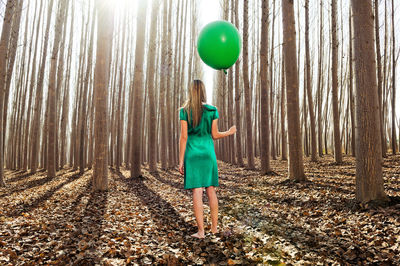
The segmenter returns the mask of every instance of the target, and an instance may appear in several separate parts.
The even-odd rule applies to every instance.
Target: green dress
[[[184,158],[184,189],[188,189],[213,186],[219,186],[218,179],[218,170],[216,156],[214,148],[214,144],[211,133],[212,123],[213,120],[219,117],[218,112],[216,107],[207,104],[203,104],[203,110],[200,122],[194,129],[191,123],[188,122],[188,136]],[[188,121],[188,114],[182,107],[179,114],[180,120]],[[191,119],[192,121],[192,116],[190,114]]]

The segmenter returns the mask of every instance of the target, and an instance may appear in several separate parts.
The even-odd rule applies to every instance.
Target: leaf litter
[[[217,190],[219,202],[219,233],[216,237],[210,234],[210,214],[207,197],[203,195],[206,238],[201,240],[190,237],[197,229],[192,209],[191,192],[183,189],[183,176],[175,169],[150,174],[144,166],[142,178],[131,179],[129,169],[121,168],[120,172],[109,168],[109,190],[105,192],[93,192],[91,187],[92,169],[81,175],[71,168],[61,169],[55,178],[49,180],[43,170],[35,174],[6,170],[5,175],[6,187],[0,189],[0,264],[9,265],[35,264],[72,265],[137,265],[164,264],[173,265],[216,264],[220,265],[253,264],[283,265],[364,264],[398,265],[400,259],[400,170],[400,156],[390,156],[383,161],[385,190],[392,200],[387,206],[360,204],[355,202],[355,175],[354,158],[345,156],[343,165],[334,164],[332,156],[326,156],[315,164],[305,157],[305,170],[308,182],[296,183],[287,180],[287,162],[278,160],[271,161],[272,170],[277,174],[261,176],[259,172],[218,161],[220,186]],[[256,159],[256,167],[261,163]]]

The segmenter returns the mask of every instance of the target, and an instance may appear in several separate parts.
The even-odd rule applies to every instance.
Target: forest
[[[166,265],[208,264],[219,265],[400,265],[400,108],[396,91],[399,80],[397,63],[400,55],[400,2],[395,0],[61,0],[1,0],[0,8],[0,265],[141,265],[145,264]],[[192,192],[184,187],[184,176],[179,171],[179,145],[181,130],[179,111],[188,97],[192,83],[198,78],[206,85],[207,103],[218,108],[220,132],[236,126],[236,134],[213,142],[218,165],[219,234],[211,235],[209,198],[203,195],[206,238],[198,239],[189,236],[198,229],[192,206]],[[200,58],[197,45],[198,36],[205,25],[216,20],[228,21],[237,29],[241,38],[241,53],[235,64],[224,72],[210,68]]]

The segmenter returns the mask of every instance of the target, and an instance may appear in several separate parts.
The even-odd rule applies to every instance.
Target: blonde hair
[[[206,96],[205,87],[202,81],[200,80],[194,80],[190,88],[189,92],[189,96],[188,98],[182,106],[188,115],[188,121],[190,124],[190,114],[192,114],[192,118],[193,122],[192,126],[193,128],[197,126],[200,122],[202,114],[202,102],[206,102]]]

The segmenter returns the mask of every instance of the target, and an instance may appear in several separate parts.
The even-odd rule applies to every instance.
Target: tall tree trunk
[[[270,98],[269,96],[270,104],[270,118],[269,120],[271,124],[270,134],[271,142],[271,156],[273,160],[276,160],[277,148],[276,149],[277,146],[275,142],[275,123],[273,118],[274,100],[274,88],[275,90],[274,83],[274,52],[275,46],[274,48],[275,42],[274,44],[275,30],[274,32],[275,24],[275,12],[276,2],[278,1],[273,1],[272,18],[271,35],[270,56],[269,73],[270,81],[269,79],[270,85]],[[278,128],[278,125],[276,125],[276,128]],[[262,45],[261,48],[262,50]],[[277,105],[279,104],[278,102]]]
[[[319,52],[318,71],[317,104],[317,109],[318,119],[317,123],[318,129],[318,146],[319,156],[322,157],[323,155],[322,134],[322,93],[323,85],[322,87],[323,79],[322,75],[323,63],[323,29],[323,0],[320,0],[320,20],[319,41]]]
[[[14,66],[17,48],[19,36],[20,29],[21,15],[23,8],[22,9],[23,0],[18,0],[14,9],[13,14],[12,25],[8,47],[7,52],[8,53],[7,58],[8,61],[7,64],[6,82],[5,89],[3,119],[3,143],[5,143],[5,138],[7,130],[7,113],[9,97],[10,88]]]
[[[95,72],[94,88],[95,100],[95,126],[94,130],[95,134],[95,152],[93,176],[93,190],[108,190],[108,171],[107,167],[108,135],[108,124],[107,119],[108,115],[108,100],[109,70],[111,57],[112,41],[114,22],[114,17],[113,8],[109,5],[107,0],[96,0],[97,14],[97,46]]]
[[[350,70],[349,81],[349,89],[350,107],[351,125],[352,123],[351,130],[351,137],[352,155],[356,157],[355,140],[355,117],[353,89],[353,39],[352,26],[351,7],[349,10],[349,40],[350,38],[349,47],[349,66]]]
[[[288,127],[289,149],[289,178],[300,182],[306,180],[303,163],[302,144],[300,131],[299,106],[299,86],[297,66],[296,43],[295,21],[294,14],[294,6],[292,0],[282,0],[282,15],[284,60],[286,80],[287,100],[287,115]]]
[[[392,153],[396,155],[397,143],[397,139],[395,121],[396,111],[395,107],[396,93],[396,58],[395,60],[396,55],[395,50],[396,52],[395,33],[394,12],[394,0],[392,0],[392,52]]]
[[[281,61],[281,111],[281,140],[282,138],[281,145],[281,159],[283,160],[287,160],[287,138],[285,126],[286,116],[286,108],[285,104],[286,100],[286,95],[285,90],[286,92],[285,79],[285,70],[283,54],[282,52]]]
[[[317,155],[316,136],[315,125],[314,106],[312,98],[311,79],[310,57],[309,38],[309,0],[305,0],[305,18],[306,22],[305,29],[305,41],[306,63],[306,74],[307,86],[306,90],[307,90],[308,105],[309,109],[310,119],[311,133],[310,131],[311,139],[311,161],[315,162],[316,160],[317,162]]]
[[[269,96],[268,92],[269,88],[268,77],[268,0],[263,0],[262,3],[261,33],[260,54],[261,63],[260,65],[261,87],[261,122],[260,126],[261,132],[261,148],[260,152],[261,158],[261,174],[263,175],[268,173],[271,171],[270,164],[270,143],[269,120]]]
[[[54,36],[53,49],[51,59],[51,63],[49,83],[48,92],[49,110],[48,119],[48,138],[47,161],[47,176],[50,178],[54,178],[56,175],[56,152],[57,138],[56,134],[57,118],[57,112],[56,101],[57,97],[56,92],[56,81],[57,61],[58,55],[63,26],[65,12],[68,1],[66,0],[58,3],[58,7],[56,23]]]
[[[8,55],[8,47],[10,35],[12,18],[14,8],[16,4],[16,0],[8,0],[7,3],[2,27],[2,31],[0,41],[0,132],[3,132],[4,128],[3,127],[3,117],[4,107],[6,108],[8,106],[4,106],[5,91],[6,81],[6,74]],[[3,177],[4,177],[3,166],[4,168],[4,146],[2,134],[0,134],[0,187],[5,185]]]
[[[357,126],[356,137],[356,199],[361,202],[367,202],[373,200],[383,200],[387,198],[384,191],[382,172],[382,157],[380,127],[380,120],[378,98],[376,74],[376,65],[375,61],[373,15],[372,10],[371,1],[366,2],[362,0],[351,0],[354,19],[354,38],[355,64],[357,69],[356,76],[356,122]]]
[[[338,105],[338,65],[337,67],[338,61],[338,46],[339,44],[337,38],[337,4],[336,0],[331,0],[332,6],[332,11],[331,15],[332,23],[332,28],[331,32],[332,36],[332,103],[334,134],[334,143],[335,159],[336,163],[342,163],[342,150],[340,136],[340,127],[339,125],[340,121]]]
[[[161,167],[164,171],[168,168],[167,164],[168,160],[167,147],[167,133],[166,108],[166,104],[168,104],[168,101],[166,101],[167,89],[169,78],[166,72],[168,66],[167,63],[167,44],[168,46],[167,40],[167,36],[168,32],[167,28],[168,24],[167,25],[168,13],[168,0],[163,0],[163,5],[162,36],[162,41],[161,70],[160,68],[161,76],[160,94],[161,116],[160,126],[161,134],[161,138],[160,142],[161,148]]]
[[[90,30],[90,35],[88,52],[88,56],[86,66],[86,68],[83,85],[83,89],[81,97],[82,104],[80,109],[81,111],[80,117],[79,140],[80,138],[79,145],[79,173],[83,175],[86,164],[86,160],[85,156],[86,152],[85,145],[86,141],[85,141],[87,133],[87,117],[86,112],[87,112],[86,108],[88,104],[87,102],[90,78],[90,76],[92,69],[93,46],[94,40],[95,19],[93,17],[95,17],[95,14],[92,14],[92,20],[91,19],[92,24]],[[89,19],[91,14],[88,14]],[[105,84],[108,85],[108,83]]]
[[[129,125],[133,128],[131,130],[132,134],[131,139],[132,144],[131,151],[131,178],[136,178],[141,176],[141,158],[140,158],[142,142],[141,136],[134,136],[133,134],[142,132],[142,122],[143,89],[143,78],[144,80],[143,72],[144,50],[145,39],[146,17],[147,1],[139,1],[139,9],[142,12],[138,12],[137,21],[136,36],[136,44],[134,74],[133,82],[134,90],[135,108],[132,110],[133,114],[132,122],[136,123]]]
[[[255,167],[254,163],[253,146],[252,121],[252,115],[251,111],[252,107],[251,98],[251,90],[249,82],[248,65],[248,38],[249,34],[248,19],[248,1],[243,1],[244,4],[243,9],[243,78],[244,82],[245,102],[246,118],[245,116],[246,122],[246,133],[247,159],[248,163],[247,164],[249,169],[254,169]]]
[[[32,127],[31,132],[31,173],[35,173],[37,169],[38,165],[39,150],[40,122],[41,111],[43,99],[42,100],[45,69],[46,60],[49,35],[49,30],[51,22],[52,12],[54,0],[50,0],[48,8],[47,16],[46,29],[43,36],[44,42],[42,56],[42,60],[40,66],[38,82],[36,89],[36,96],[34,108],[34,115]]]
[[[237,131],[238,132],[235,136],[236,140],[237,162],[239,166],[243,166],[242,144],[241,137],[241,122],[240,117],[241,110],[240,112],[241,95],[239,75],[240,75],[240,64],[238,61],[235,65],[235,85],[234,83],[235,89],[235,115]],[[235,26],[239,28],[238,5],[238,0],[235,0]]]
[[[149,172],[157,172],[156,157],[156,125],[156,115],[155,92],[154,84],[155,74],[156,44],[157,32],[158,4],[159,0],[153,0],[152,4],[150,28],[150,35],[148,57],[147,63],[148,69],[148,74],[146,78],[148,79],[148,86],[149,108],[149,118],[152,125],[149,128],[148,153],[149,152]]]

